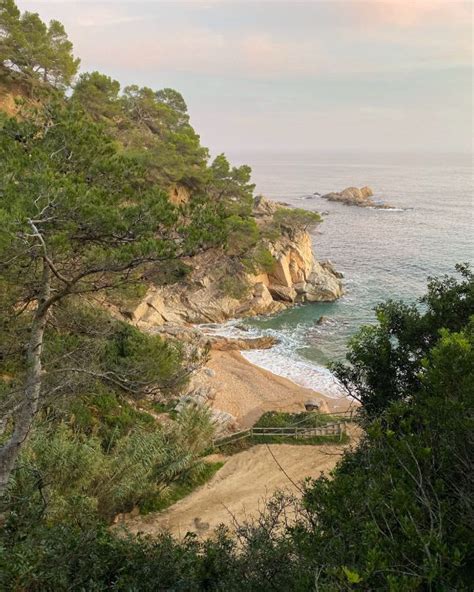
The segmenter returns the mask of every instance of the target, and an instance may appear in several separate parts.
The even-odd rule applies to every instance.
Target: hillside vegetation
[[[264,248],[267,232],[289,232],[317,221],[314,216],[278,213],[272,228],[260,228],[252,214],[253,187],[248,166],[232,167],[223,154],[212,161],[190,124],[185,101],[176,90],[126,87],[98,72],[78,74],[79,62],[60,22],[44,23],[36,14],[19,12],[13,0],[0,0],[0,81],[5,112],[0,117],[0,589],[20,591],[105,590],[325,591],[354,590],[429,591],[470,590],[474,578],[473,529],[474,276],[467,265],[458,265],[456,277],[430,279],[426,296],[414,306],[392,301],[378,306],[376,324],[362,329],[351,341],[346,363],[334,366],[334,372],[349,394],[361,402],[360,425],[365,431],[358,449],[347,452],[330,476],[306,481],[291,521],[286,510],[295,503],[281,495],[269,502],[258,521],[231,531],[222,529],[204,543],[192,535],[180,543],[167,536],[152,538],[119,535],[109,527],[119,512],[160,510],[206,480],[217,467],[202,460],[212,443],[215,429],[206,410],[190,405],[176,412],[172,403],[207,353],[186,343],[140,332],[102,304],[132,299],[145,290],[147,273],[158,274],[162,283],[187,273],[182,260],[213,249],[233,259],[238,273],[247,266],[267,270],[274,263]]]
[[[1,336],[0,343],[2,431],[3,445],[0,451],[0,488],[4,490],[17,466],[26,442],[25,459],[41,456],[40,438],[58,438],[57,446],[79,451],[81,442],[94,442],[98,456],[81,459],[94,484],[94,467],[112,461],[116,452],[134,459],[130,441],[149,449],[149,465],[144,471],[143,489],[136,485],[133,497],[121,493],[120,503],[109,505],[108,514],[128,509],[149,493],[147,479],[155,482],[156,495],[177,476],[190,471],[212,435],[212,424],[198,411],[161,428],[146,411],[138,415],[133,410],[142,399],[174,400],[198,361],[177,342],[141,334],[96,308],[104,297],[111,303],[126,302],[144,293],[149,275],[158,276],[160,282],[175,281],[186,268],[179,261],[212,248],[231,252],[241,267],[240,256],[258,245],[259,231],[251,213],[253,201],[249,167],[232,168],[223,154],[210,163],[209,156],[189,122],[186,104],[179,93],[171,89],[154,90],[130,86],[121,91],[119,83],[97,72],[76,75],[79,62],[61,24],[53,20],[48,26],[34,13],[21,13],[12,0],[2,0],[0,7],[0,81],[5,112],[0,113],[0,252]],[[179,422],[194,421],[203,430],[191,450],[182,443],[182,461],[170,441],[184,431]],[[172,469],[161,469],[161,461],[151,461],[158,445],[177,457]],[[90,507],[102,507],[97,493]],[[111,436],[109,424],[116,421],[117,430]],[[184,200],[174,199],[175,193],[187,196]],[[54,456],[44,450],[47,461]]]

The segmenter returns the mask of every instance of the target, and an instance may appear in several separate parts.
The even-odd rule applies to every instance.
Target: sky
[[[181,91],[188,105],[192,121],[204,144],[215,152],[272,151],[276,152],[337,151],[385,152],[469,152],[472,148],[472,2],[456,0],[243,0],[104,0],[16,0],[20,9],[39,13],[43,20],[57,19],[63,23],[74,46],[74,54],[81,58],[81,71],[99,70],[120,81],[121,85],[138,84],[157,89],[171,87]]]

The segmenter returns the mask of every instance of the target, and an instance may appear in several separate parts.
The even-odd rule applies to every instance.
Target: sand
[[[333,469],[345,446],[320,446],[277,444],[256,446],[228,458],[223,466],[209,482],[163,512],[135,518],[126,523],[127,529],[134,533],[156,534],[167,530],[180,539],[188,532],[195,532],[202,538],[208,537],[219,524],[224,524],[231,528],[257,516],[264,506],[265,502],[278,490],[300,494],[296,485],[307,477],[318,477],[322,472],[327,473]]]
[[[236,417],[239,427],[244,428],[252,426],[264,412],[273,410],[277,411],[300,412],[305,410],[304,403],[309,399],[315,399],[325,403],[329,412],[348,410],[351,404],[349,400],[344,398],[338,399],[327,397],[310,389],[299,386],[285,378],[273,374],[252,364],[235,351],[212,351],[210,362],[206,365],[214,371],[214,376],[209,378],[209,385],[217,389],[217,394],[213,404],[215,408],[229,413]]]
[[[126,520],[126,526],[131,532],[152,534],[167,531],[178,537],[184,536],[188,531],[197,533],[202,538],[208,537],[219,524],[235,528],[235,522],[240,523],[258,516],[265,503],[276,491],[281,490],[299,495],[298,483],[308,477],[316,477],[333,469],[345,447],[341,445],[310,446],[306,445],[273,444],[256,446],[233,456],[214,455],[208,460],[222,460],[226,463],[209,482],[163,512]],[[208,366],[214,371],[208,381],[217,391],[214,406],[235,416],[241,428],[249,427],[266,411],[272,410],[289,411],[303,411],[305,400],[316,399],[326,403],[330,411],[344,411],[351,405],[347,399],[331,399],[313,391],[299,386],[284,378],[277,376],[250,363],[237,352],[229,351],[213,351]],[[355,429],[351,427],[350,434],[352,443],[358,438]]]

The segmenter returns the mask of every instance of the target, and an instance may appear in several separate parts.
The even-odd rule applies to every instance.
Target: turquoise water
[[[328,361],[342,358],[345,354],[347,339],[363,324],[373,322],[375,304],[388,298],[412,300],[424,292],[428,276],[452,272],[456,262],[474,260],[474,231],[473,183],[470,157],[454,155],[418,156],[384,155],[314,155],[254,154],[230,155],[235,163],[251,164],[257,193],[307,209],[327,213],[313,236],[314,253],[318,259],[329,259],[344,275],[345,297],[334,303],[319,303],[297,307],[270,318],[254,319],[244,322],[254,334],[268,333],[278,337],[282,344],[273,350],[249,352],[245,354],[249,360],[270,370],[328,394],[335,394],[338,389],[325,367]],[[328,202],[312,194],[339,190],[351,186],[371,185],[376,197],[394,206],[393,210],[362,209]],[[241,332],[234,322],[226,328],[230,333]],[[315,324],[322,315],[327,321],[320,325]]]

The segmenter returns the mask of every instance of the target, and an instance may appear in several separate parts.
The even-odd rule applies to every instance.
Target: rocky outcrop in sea
[[[380,209],[389,209],[393,207],[389,205],[381,203],[372,199],[374,195],[373,191],[370,187],[366,186],[361,188],[353,187],[348,187],[340,192],[333,192],[320,196],[324,199],[331,201],[340,202],[347,205],[362,207],[368,207]]]

